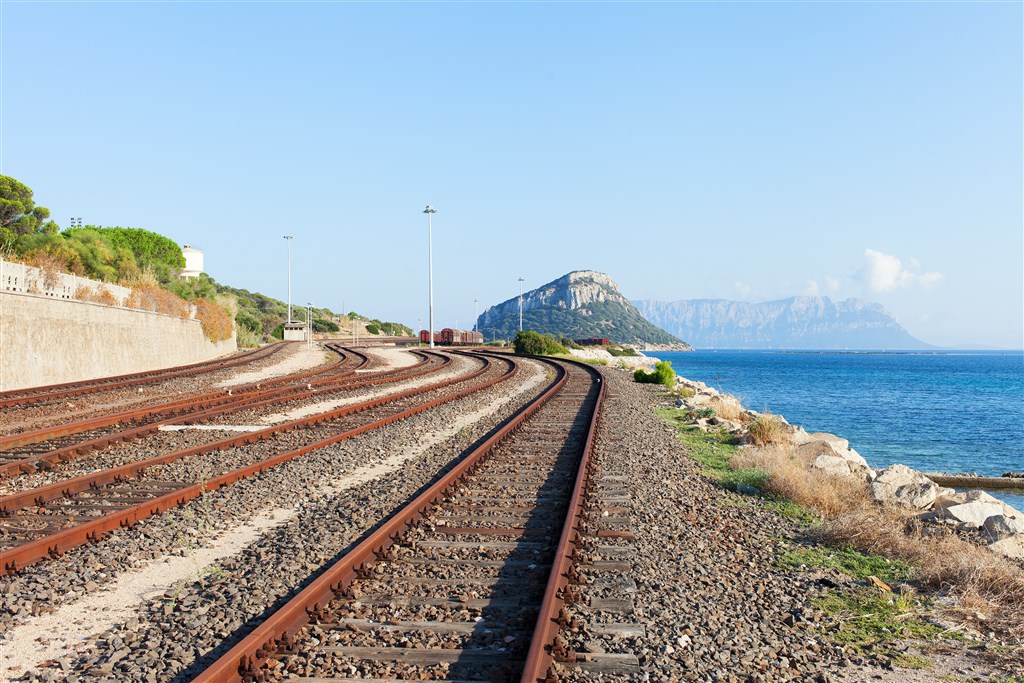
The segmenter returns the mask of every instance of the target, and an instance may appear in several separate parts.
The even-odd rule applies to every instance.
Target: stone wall
[[[199,362],[236,351],[235,338],[215,344],[205,338],[199,321],[155,313],[57,297],[45,294],[6,290],[0,286],[0,391],[138,372]],[[4,263],[5,271],[12,264]]]

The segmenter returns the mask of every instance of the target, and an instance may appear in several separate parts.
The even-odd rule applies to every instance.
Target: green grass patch
[[[911,565],[897,560],[888,560],[882,556],[865,554],[849,548],[833,548],[817,546],[798,547],[781,554],[778,560],[779,567],[786,569],[795,569],[803,565],[824,568],[831,568],[860,579],[866,579],[870,576],[875,576],[887,582],[897,582],[906,581],[912,578],[913,572]]]
[[[890,652],[888,646],[900,639],[924,640],[933,639],[943,633],[943,629],[926,621],[919,616],[920,606],[911,596],[888,594],[881,595],[875,590],[862,590],[847,594],[830,593],[822,597],[814,599],[812,603],[832,619],[833,625],[827,628],[826,635],[833,643],[859,651],[870,650],[874,653],[893,657],[896,653]]]
[[[785,517],[793,521],[800,527],[809,528],[817,526],[821,523],[820,518],[802,506],[794,502],[788,500],[772,497],[765,505],[765,507],[774,511],[781,516]]]
[[[687,412],[671,408],[659,408],[656,413],[676,429],[679,438],[685,446],[691,458],[703,465],[702,472],[718,484],[733,491],[740,483],[759,489],[763,487],[769,474],[761,470],[753,469],[737,470],[730,467],[730,462],[738,447],[732,443],[734,437],[723,430],[703,431],[684,423],[689,417]]]

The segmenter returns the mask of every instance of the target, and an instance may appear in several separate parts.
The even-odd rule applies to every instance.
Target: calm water
[[[751,351],[708,350],[692,352],[663,352],[650,354],[671,362],[677,373],[738,397],[748,408],[776,413],[812,432],[829,432],[844,437],[876,469],[901,462],[920,471],[971,472],[996,477],[1007,471],[1024,471],[1024,352],[939,352],[935,353]],[[991,491],[991,493],[1024,511],[1024,495]]]

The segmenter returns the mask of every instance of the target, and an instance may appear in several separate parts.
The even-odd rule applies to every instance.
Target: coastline
[[[944,618],[944,607],[917,608],[896,618],[890,640],[865,646],[845,640],[847,626],[860,618],[832,611],[830,606],[841,600],[884,600],[895,593],[881,591],[866,578],[852,577],[807,527],[805,519],[771,496],[752,493],[741,483],[715,479],[704,457],[719,459],[724,447],[711,438],[718,426],[706,432],[690,427],[685,441],[667,415],[682,414],[660,386],[637,384],[627,372],[610,367],[601,370],[612,389],[597,443],[599,471],[628,475],[630,527],[634,535],[629,550],[609,545],[605,557],[629,557],[623,576],[585,576],[583,598],[571,606],[569,614],[588,626],[569,633],[576,651],[620,656],[633,652],[640,660],[642,679],[632,675],[620,680],[733,680],[922,683],[938,680],[963,681],[1022,675],[1020,640],[1002,641],[983,628],[961,634],[961,626]],[[593,625],[609,621],[644,623],[644,635],[627,639],[600,637]],[[624,613],[609,616],[587,606],[606,597],[609,584],[622,587]],[[910,637],[897,630],[919,618],[932,624],[928,639]],[[878,569],[873,569],[903,601],[906,587]],[[572,677],[575,681],[607,680],[597,675]],[[833,558],[823,564],[810,561],[820,557]]]

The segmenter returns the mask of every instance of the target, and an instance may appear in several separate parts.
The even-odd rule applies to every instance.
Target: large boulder
[[[943,496],[937,501],[936,509],[940,511],[943,518],[950,519],[965,525],[976,528],[983,526],[988,518],[998,516],[1024,521],[1024,517],[1014,508],[985,492],[977,490],[971,490],[959,495],[949,496]]]
[[[852,474],[850,463],[846,460],[840,457],[823,453],[817,456],[812,464],[812,468],[823,471],[826,474],[834,476],[848,476]]]
[[[871,485],[872,495],[878,501],[902,507],[914,509],[927,509],[934,501],[939,491],[939,486],[919,472],[901,464],[894,464],[878,472]]]
[[[812,462],[812,467],[823,470],[831,474],[867,476],[870,481],[874,474],[865,461],[857,452],[845,446],[848,442],[835,436],[833,439],[817,439],[798,446],[795,451],[796,456],[806,462]],[[814,437],[823,436],[815,433]]]
[[[1003,514],[997,514],[984,519],[983,526],[990,536],[996,540],[1000,540],[1007,537],[1017,535],[1024,535],[1024,519],[1007,516]]]

